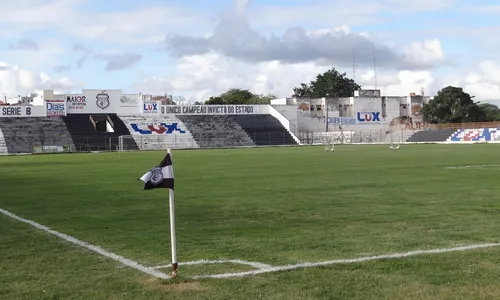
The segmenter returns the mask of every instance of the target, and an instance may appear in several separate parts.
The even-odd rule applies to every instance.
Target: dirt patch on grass
[[[140,282],[144,285],[155,290],[160,290],[166,292],[198,292],[207,291],[208,289],[207,287],[202,285],[200,282],[194,281],[184,280],[178,279],[168,280],[164,280],[153,278],[143,278]]]

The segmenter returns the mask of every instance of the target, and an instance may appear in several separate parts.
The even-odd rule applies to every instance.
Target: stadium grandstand
[[[490,124],[461,124],[456,127],[426,124],[422,120],[421,109],[431,97],[413,94],[399,97],[381,96],[379,90],[358,90],[353,97],[308,99],[285,98],[272,100],[270,105],[176,105],[166,97],[140,94],[124,94],[119,90],[83,89],[82,93],[58,95],[51,90],[44,90],[41,95],[30,95],[10,104],[5,96],[0,104],[0,154],[55,152],[141,150],[200,148],[218,148],[274,146],[313,145],[322,144],[331,139],[336,144],[361,143],[426,142],[460,143],[467,142],[495,141],[499,138],[498,128]]]

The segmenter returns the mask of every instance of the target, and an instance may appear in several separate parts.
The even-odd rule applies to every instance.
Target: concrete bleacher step
[[[5,141],[3,133],[0,127],[0,155],[3,155],[8,154],[8,150],[7,145]]]
[[[453,129],[444,129],[442,130],[426,130],[417,132],[406,140],[408,142],[444,142],[452,135],[455,130]]]
[[[239,147],[246,146],[256,146],[253,141],[237,122],[227,115],[179,115],[178,118],[181,119],[190,131],[200,147],[207,148]]]
[[[235,115],[231,117],[235,120],[254,142],[255,144],[260,146],[271,145],[296,145],[298,144],[281,122],[271,115],[261,114],[263,115]]]
[[[0,119],[0,128],[2,131],[6,146],[9,153],[28,153],[32,152],[33,146],[47,145],[45,146],[53,145],[74,147],[74,146],[64,122],[60,118],[56,117],[48,118],[6,118]]]

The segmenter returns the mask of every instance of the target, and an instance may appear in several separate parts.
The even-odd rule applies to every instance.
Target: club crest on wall
[[[105,109],[109,107],[110,105],[109,95],[107,94],[105,90],[102,90],[96,97],[96,106],[104,110]]]

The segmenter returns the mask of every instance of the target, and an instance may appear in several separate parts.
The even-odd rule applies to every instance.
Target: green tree
[[[259,95],[254,94],[252,98],[250,100],[248,104],[254,104],[259,105],[270,104],[272,99],[277,99],[277,97],[273,94],[266,94],[268,95],[261,94],[257,94]]]
[[[262,94],[258,95],[252,93],[246,89],[237,89],[233,88],[225,92],[218,96],[214,96],[209,98],[204,104],[215,104],[219,105],[224,104],[238,105],[239,104],[245,105],[254,104],[269,104],[271,99],[275,99],[276,98],[273,94],[263,95]]]
[[[347,77],[345,72],[343,73],[338,72],[335,68],[333,68],[323,73],[317,75],[315,80],[310,82],[309,84],[301,83],[299,87],[293,88],[293,96],[301,98],[311,98],[334,97],[350,97],[354,95],[354,91],[358,90],[361,88],[354,80]]]
[[[464,92],[462,88],[458,87],[449,86],[440,90],[434,98],[424,105],[421,112],[424,121],[435,124],[440,123],[454,123],[467,122],[484,121],[485,115],[477,103],[474,102],[469,94]]]
[[[496,105],[488,103],[482,103],[478,105],[481,110],[485,116],[484,121],[500,121],[500,108]]]

